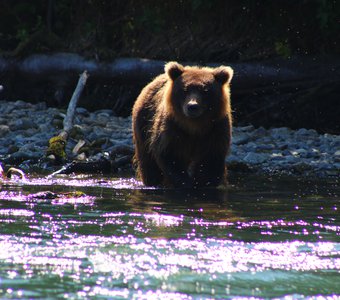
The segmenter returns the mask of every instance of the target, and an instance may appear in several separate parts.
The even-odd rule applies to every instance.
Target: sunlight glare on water
[[[205,192],[204,198],[200,193],[189,195],[172,191],[131,189],[131,185],[136,186],[133,180],[104,181],[94,180],[69,180],[46,182],[36,179],[42,184],[13,185],[0,192],[0,297],[13,299],[50,298],[81,299],[90,297],[108,299],[169,299],[274,298],[328,297],[334,299],[340,295],[340,224],[336,209],[339,203],[336,189],[331,196],[309,195],[293,200],[291,194],[264,191],[245,193],[244,187],[236,187],[232,190],[223,192]],[[221,200],[207,201],[222,196]],[[75,193],[79,189],[83,193]]]

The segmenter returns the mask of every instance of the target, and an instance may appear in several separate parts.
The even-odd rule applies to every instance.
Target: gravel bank
[[[319,134],[314,130],[301,129],[295,131],[285,127],[272,129],[256,128],[250,125],[245,127],[235,127],[233,131],[233,140],[231,152],[226,161],[231,170],[249,170],[262,173],[280,173],[307,176],[340,176],[340,135]],[[22,101],[10,102],[0,101],[0,161],[3,165],[14,166],[27,170],[38,165],[43,168],[49,165],[42,159],[46,152],[48,140],[53,136],[57,134],[62,126],[65,111],[54,108],[47,108],[45,103],[32,104]],[[133,146],[132,141],[131,118],[125,118],[115,117],[111,110],[101,110],[91,113],[82,108],[78,108],[75,122],[76,126],[67,147],[67,152],[71,153],[78,140],[83,138],[87,143],[87,149],[88,157],[95,159],[109,153],[117,145]]]

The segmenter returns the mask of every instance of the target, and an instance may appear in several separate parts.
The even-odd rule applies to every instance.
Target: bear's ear
[[[165,66],[165,71],[168,76],[173,80],[174,80],[180,76],[183,72],[184,71],[184,67],[180,64],[176,62],[168,62]]]
[[[213,74],[217,81],[221,83],[222,85],[226,83],[228,83],[229,84],[233,76],[233,69],[230,67],[225,66],[221,66],[213,70]]]

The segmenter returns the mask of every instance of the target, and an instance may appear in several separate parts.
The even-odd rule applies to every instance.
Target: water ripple
[[[266,298],[299,299],[305,298],[336,299],[340,294],[340,228],[337,213],[338,199],[299,200],[299,209],[293,209],[298,205],[290,198],[280,201],[264,198],[252,202],[230,197],[227,201],[187,202],[187,195],[176,202],[172,198],[165,200],[160,190],[140,194],[115,188],[115,183],[120,187],[127,186],[132,182],[89,182],[82,194],[73,194],[79,187],[71,179],[66,187],[59,187],[63,182],[58,179],[51,185],[47,185],[50,194],[35,186],[29,187],[29,193],[20,186],[12,186],[5,191],[0,192],[0,298],[28,299],[37,298],[80,299],[89,298],[112,299],[261,299]]]

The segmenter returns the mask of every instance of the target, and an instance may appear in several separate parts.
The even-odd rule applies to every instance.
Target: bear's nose
[[[194,113],[199,110],[199,105],[196,103],[188,103],[187,108],[189,113]]]
[[[186,109],[186,112],[187,116],[192,117],[198,117],[201,113],[201,107],[197,102],[196,100],[191,100],[187,103],[185,111]]]

